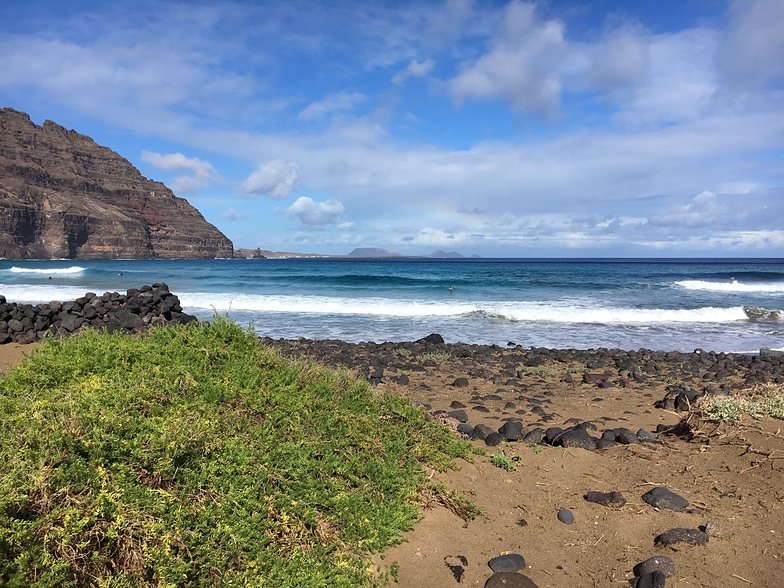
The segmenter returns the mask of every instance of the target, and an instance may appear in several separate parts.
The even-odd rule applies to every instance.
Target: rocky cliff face
[[[184,199],[176,196],[164,184],[146,179],[130,162],[108,148],[96,144],[91,138],[47,120],[42,126],[35,125],[27,114],[3,107],[0,111],[0,257],[15,259],[60,258],[98,259],[103,258],[201,258],[232,257],[233,244]]]

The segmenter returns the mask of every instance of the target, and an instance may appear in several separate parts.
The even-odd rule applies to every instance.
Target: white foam
[[[183,307],[205,309],[213,309],[219,312],[232,311],[281,312],[342,315],[371,315],[405,317],[450,316],[458,316],[480,310],[474,304],[466,303],[444,304],[440,302],[416,301],[409,301],[384,298],[351,298],[312,296],[257,295],[218,293],[180,293],[179,297]]]
[[[714,282],[698,280],[686,280],[675,282],[675,285],[688,290],[699,290],[719,292],[761,293],[784,293],[784,284],[780,283],[768,283],[752,284],[742,283],[735,280],[728,282]]]
[[[64,275],[80,273],[85,271],[85,268],[78,266],[73,266],[66,268],[29,268],[14,266],[7,270],[13,273],[25,273],[51,275]]]
[[[82,287],[70,286],[54,286],[42,285],[38,286],[26,284],[0,284],[0,294],[4,295],[9,302],[25,303],[29,304],[46,303],[53,301],[65,301],[74,300],[84,295],[88,290]]]
[[[605,308],[582,304],[543,302],[496,302],[486,301],[468,302],[414,301],[383,298],[350,298],[317,296],[253,295],[234,295],[226,293],[180,293],[179,298],[186,309],[212,310],[222,313],[234,311],[294,313],[336,315],[361,315],[415,318],[420,317],[442,317],[478,314],[518,322],[591,323],[599,324],[716,323],[749,320],[742,306],[724,308],[710,307],[672,310],[666,309]]]

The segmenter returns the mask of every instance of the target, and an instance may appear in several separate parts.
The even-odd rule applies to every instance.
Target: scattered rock
[[[565,524],[569,525],[573,524],[575,519],[573,513],[568,509],[560,509],[557,515],[558,520]]]
[[[723,527],[719,522],[715,521],[708,521],[701,530],[702,530],[710,537],[719,538],[723,537],[724,533]]]
[[[497,446],[507,439],[501,434],[497,432],[492,432],[484,438],[486,445],[491,446]]]
[[[505,437],[506,440],[511,441],[520,441],[523,437],[523,423],[519,421],[508,421],[499,428],[498,432]]]
[[[596,491],[589,491],[583,496],[586,501],[595,503],[612,508],[619,508],[625,505],[627,501],[620,491],[614,491],[605,493]]]
[[[684,498],[663,486],[658,486],[647,492],[642,496],[642,500],[653,507],[661,509],[668,509],[676,511],[681,511],[689,506],[689,502]]]
[[[661,555],[657,555],[649,558],[636,565],[633,570],[635,576],[642,576],[658,571],[662,573],[667,577],[672,577],[675,573],[676,569],[674,561],[669,557]]]
[[[676,528],[667,531],[654,538],[654,545],[665,545],[667,546],[682,542],[698,545],[702,545],[708,542],[708,535],[704,532],[698,529]]]
[[[495,572],[516,572],[526,568],[526,564],[525,559],[520,555],[515,553],[511,553],[492,558],[488,563],[489,567]]]

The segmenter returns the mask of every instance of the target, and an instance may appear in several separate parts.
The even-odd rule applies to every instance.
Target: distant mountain
[[[91,138],[47,120],[40,126],[34,124],[27,114],[8,108],[0,108],[0,257],[19,259],[204,258],[233,257],[233,243],[185,200],[178,197],[164,184],[147,179],[127,160],[108,148],[96,144]]]
[[[438,250],[426,256],[430,258],[463,258],[466,257],[459,253],[454,251],[447,252],[440,250]]]
[[[401,257],[398,253],[393,251],[381,248],[357,248],[350,252],[348,257]]]

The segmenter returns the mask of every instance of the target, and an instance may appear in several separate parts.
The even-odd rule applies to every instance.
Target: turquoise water
[[[33,303],[73,299],[87,292],[120,291],[159,281],[166,282],[180,298],[186,312],[208,319],[216,312],[228,314],[243,324],[251,324],[258,334],[279,338],[339,339],[352,342],[414,340],[436,331],[448,341],[506,345],[511,342],[528,347],[652,349],[754,352],[763,347],[784,349],[784,318],[780,321],[776,312],[784,306],[784,262],[780,260],[566,260],[293,259],[253,260],[238,259],[178,261],[0,261],[0,292],[10,301]]]

